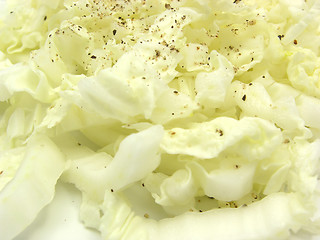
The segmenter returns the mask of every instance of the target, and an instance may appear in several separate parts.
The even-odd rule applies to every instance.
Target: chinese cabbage
[[[36,217],[39,211],[51,201],[54,196],[56,182],[64,170],[65,166],[65,159],[62,153],[52,141],[47,137],[43,135],[34,135],[29,139],[26,150],[20,165],[11,181],[4,187],[0,193],[0,228],[3,239],[11,239],[26,228]]]

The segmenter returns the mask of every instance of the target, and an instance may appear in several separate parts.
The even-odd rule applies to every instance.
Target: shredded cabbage
[[[137,0],[126,1],[70,0],[47,1],[43,0],[8,0],[0,4],[0,87],[0,233],[3,240],[13,239],[31,224],[41,210],[54,198],[56,181],[72,184],[83,193],[79,216],[84,225],[100,232],[102,239],[111,240],[172,240],[176,239],[259,240],[289,239],[295,236],[320,236],[320,218],[315,212],[319,211],[320,137],[320,0],[278,0],[274,1],[252,0],[181,0],[177,1]]]

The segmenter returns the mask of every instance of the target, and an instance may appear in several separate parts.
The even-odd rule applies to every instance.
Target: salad
[[[267,240],[288,239],[298,233],[320,236],[319,202],[320,136],[320,0],[314,0],[168,0],[164,1],[152,0],[9,0],[1,3],[0,32],[0,232],[2,240],[13,239],[35,220],[40,211],[53,200],[57,181],[73,184],[83,194],[79,217],[84,225],[100,232],[102,239],[111,240],[178,240]]]

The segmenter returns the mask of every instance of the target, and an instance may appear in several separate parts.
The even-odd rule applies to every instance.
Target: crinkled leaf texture
[[[235,240],[250,240],[259,239],[263,240],[280,239],[285,239],[290,235],[290,230],[295,231],[299,228],[299,224],[304,221],[306,214],[299,200],[299,195],[293,194],[278,193],[271,195],[260,201],[249,206],[236,209],[218,209],[200,213],[186,213],[173,218],[169,218],[158,221],[151,220],[135,215],[125,201],[111,193],[107,192],[105,196],[105,202],[102,208],[106,214],[102,217],[103,220],[100,229],[104,237],[108,239],[160,239],[183,239],[187,240],[197,239],[210,240],[208,239]]]
[[[69,168],[64,174],[64,179],[69,182],[74,183],[78,188],[87,193],[95,201],[102,202],[104,193],[107,190],[117,191],[127,187],[131,184],[144,178],[151,172],[157,168],[160,162],[159,147],[164,131],[162,125],[156,125],[138,133],[129,135],[120,143],[119,148],[116,154],[113,158],[104,153],[89,153],[89,155],[72,161]]]
[[[250,160],[265,158],[281,143],[282,137],[280,131],[273,125],[269,122],[258,118],[244,118],[239,121],[231,118],[221,117],[222,118],[217,118],[209,122],[195,123],[188,129],[174,128],[166,132],[161,147],[167,152],[171,154],[186,154],[203,159],[208,159],[216,157],[222,152],[229,148]]]
[[[99,230],[104,239],[161,240],[264,240],[285,239],[298,230],[320,235],[319,216],[315,215],[319,201],[320,137],[320,59],[320,0],[299,1],[225,0],[138,1],[8,0],[0,22],[0,239],[11,239],[28,226],[43,207],[51,201],[57,180],[74,184],[82,193],[80,217],[85,226]]]

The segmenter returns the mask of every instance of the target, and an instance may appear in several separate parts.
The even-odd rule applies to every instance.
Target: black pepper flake
[[[114,192],[114,190],[112,189],[109,191]]]
[[[293,41],[294,45],[298,45],[296,44],[298,43],[296,39]]]
[[[201,210],[199,210],[199,212],[204,212]]]
[[[254,199],[258,199],[258,196],[255,194],[253,193],[251,194]]]
[[[178,91],[176,90],[172,91],[176,94],[178,94]]]
[[[232,3],[237,4],[242,1],[240,0],[234,0],[235,1]]]
[[[286,139],[282,142],[286,144],[290,143],[290,140],[289,139]]]
[[[221,129],[216,129],[216,132],[219,133],[219,136],[223,136],[224,133],[223,132]]]
[[[242,100],[245,101],[246,101],[246,95],[243,95]]]
[[[96,59],[97,58],[94,54],[93,56],[92,54],[91,59]]]
[[[236,35],[238,35],[239,28],[238,30],[238,28],[234,28],[230,30]]]
[[[250,20],[249,22],[248,20],[248,25],[255,25],[256,24],[256,20]]]
[[[249,82],[249,86],[252,86],[254,84],[250,83]]]
[[[284,35],[282,34],[283,35],[278,35],[278,38],[281,40],[283,37],[284,39]]]
[[[45,22],[47,20],[47,16],[45,16],[44,19]]]
[[[115,28],[113,31],[113,35],[116,35],[117,31]]]
[[[167,3],[165,4],[165,8],[169,10],[170,8],[171,10],[171,5]]]
[[[238,69],[237,67],[233,67],[234,73],[237,73]]]
[[[172,48],[171,46],[170,51],[176,51],[178,54],[179,50],[177,48],[173,47]]]
[[[145,187],[145,185],[146,184],[142,183],[142,187]]]

